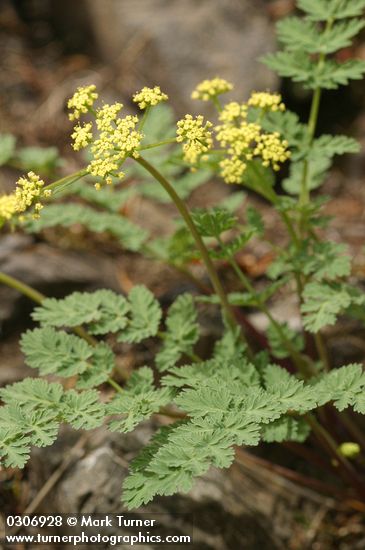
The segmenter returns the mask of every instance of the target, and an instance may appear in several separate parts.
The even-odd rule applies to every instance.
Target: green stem
[[[140,131],[142,131],[143,128],[150,112],[151,108],[150,104],[149,106],[145,107],[147,108],[145,109],[139,124],[138,129]]]
[[[50,190],[58,189],[60,187],[72,184],[73,183],[79,179],[83,177],[88,173],[86,169],[83,169],[64,177],[46,186],[45,189]]]
[[[217,96],[215,96],[211,98],[211,99],[218,112],[221,112],[222,110],[222,106],[220,101]]]
[[[320,359],[323,364],[324,368],[327,372],[330,370],[330,364],[328,355],[325,343],[324,342],[322,334],[319,332],[314,335],[314,339],[318,354]]]
[[[36,303],[40,304],[44,300],[45,296],[33,288],[22,282],[18,280],[13,277],[2,272],[0,272],[0,282],[7,286],[16,290],[20,293],[26,296]]]
[[[223,317],[231,329],[235,329],[237,324],[226,295],[208,251],[192,219],[188,209],[175,190],[165,177],[143,157],[139,156],[135,160],[153,176],[162,186],[171,198],[180,214],[184,220],[194,239],[205,265],[215,291],[219,298],[223,313]]]
[[[176,138],[171,138],[158,142],[154,143],[140,147],[136,150],[141,151],[148,150],[154,148],[170,144],[176,143]]]
[[[322,93],[322,89],[319,87],[314,90],[311,106],[307,129],[308,141],[309,148],[313,143],[317,124]],[[301,206],[308,204],[310,197],[310,193],[308,187],[308,179],[309,163],[307,158],[304,162],[303,166],[302,187],[299,202]],[[318,70],[322,67],[326,58],[326,54],[320,53],[318,60]],[[328,19],[326,25],[324,34],[331,30],[333,23],[333,19]]]

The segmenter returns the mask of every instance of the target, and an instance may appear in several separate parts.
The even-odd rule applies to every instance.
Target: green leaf
[[[30,439],[28,436],[24,436],[20,434],[15,435],[8,429],[0,426],[0,457],[4,462],[5,467],[23,468],[29,458],[30,448]]]
[[[38,369],[41,375],[55,374],[65,377],[69,377],[84,372],[88,367],[91,362],[93,352],[93,348],[83,340],[76,336],[68,334],[62,331],[57,331],[51,328],[38,328],[40,329],[29,330],[21,336],[21,348],[26,358],[26,362],[30,367]]]
[[[32,410],[48,408],[59,408],[64,392],[62,385],[58,383],[49,383],[43,379],[25,378],[23,381],[12,384],[0,389],[0,397],[6,404],[17,403],[23,407],[26,407],[28,411]]]
[[[107,232],[119,240],[122,246],[132,251],[138,251],[147,238],[148,235],[146,231],[119,214],[104,212],[98,212],[84,205],[78,204],[52,204],[43,208],[41,217],[37,220],[31,219],[27,219],[25,223],[25,230],[31,233],[37,233],[46,228],[58,226],[69,227],[78,224],[84,225],[88,230],[99,233]]]
[[[321,404],[329,401],[333,401],[336,408],[341,411],[351,405],[359,412],[363,412],[359,405],[363,400],[365,385],[365,374],[361,364],[351,364],[340,368],[334,369],[330,372],[325,374],[320,381],[315,387],[318,394]]]
[[[84,324],[89,324],[88,331],[92,334],[105,334],[109,332],[117,332],[122,329],[127,325],[127,314],[130,308],[127,301],[124,297],[106,289],[93,292],[75,292],[63,299],[48,298],[43,301],[41,305],[34,310],[32,315],[33,319],[39,322],[44,326],[48,326],[59,327],[63,326],[74,327]]]
[[[250,229],[242,233],[228,242],[226,242],[221,246],[219,250],[213,250],[213,249],[209,251],[211,257],[215,259],[224,259],[228,260],[237,254],[250,240],[256,233],[256,230]]]
[[[263,166],[259,161],[254,160],[252,161],[248,161],[244,176],[244,184],[250,189],[265,197],[270,201],[275,201],[276,194],[273,188],[275,182],[275,178],[272,170]]]
[[[6,164],[13,156],[15,151],[16,141],[16,137],[10,134],[0,134],[0,166]]]
[[[350,137],[342,135],[337,135],[335,136],[323,134],[313,142],[312,149],[316,156],[324,156],[329,159],[331,159],[336,155],[342,155],[348,153],[358,153],[360,150],[360,145],[358,141]]]
[[[273,356],[279,358],[284,358],[290,356],[290,352],[287,348],[281,336],[275,326],[271,322],[266,332],[271,350]],[[304,344],[303,336],[299,333],[289,327],[290,326],[286,323],[279,324],[282,332],[290,343],[291,342],[292,346],[295,350],[299,352],[303,350]]]
[[[102,424],[105,416],[105,405],[99,401],[99,395],[97,391],[93,390],[89,390],[77,393],[75,390],[69,390],[64,393],[62,404],[62,416],[64,421],[70,423],[75,429],[94,429]]]
[[[309,190],[315,189],[321,186],[326,177],[331,164],[330,160],[324,156],[308,156],[307,181]],[[284,179],[282,185],[286,192],[293,195],[299,195],[301,191],[302,187],[304,168],[304,161],[292,162],[290,166],[289,177]]]
[[[291,147],[297,147],[301,145],[305,139],[307,133],[305,125],[301,123],[297,114],[287,110],[285,111],[267,112],[261,121],[264,129],[269,132],[279,132],[288,142]]]
[[[284,416],[272,422],[263,426],[262,435],[262,439],[267,442],[280,442],[287,441],[304,442],[310,433],[310,428],[306,422],[301,419],[297,420],[292,417]]]
[[[139,285],[132,289],[128,296],[128,300],[131,309],[132,317],[128,325],[118,336],[118,341],[130,343],[138,343],[145,339],[156,335],[158,331],[162,313],[158,302],[150,291],[145,286]]]
[[[19,150],[16,155],[16,159],[24,170],[31,170],[37,172],[44,172],[48,173],[53,171],[62,164],[60,158],[58,149],[55,147],[41,148],[43,147],[26,147]]]
[[[157,413],[160,409],[170,403],[174,394],[169,388],[155,389],[153,387],[145,388],[141,387],[140,380],[131,382],[122,394],[118,394],[107,407],[107,413],[110,415],[123,415],[123,417],[112,420],[109,425],[109,429],[113,431],[128,432],[134,429],[136,425],[150,417],[153,413]]]
[[[312,89],[320,88],[329,89],[336,89],[341,85],[347,85],[350,80],[357,79],[361,79],[365,71],[365,62],[360,60],[350,60],[340,63],[333,60],[326,60],[322,64],[318,64],[313,61],[303,52],[294,52],[282,51],[274,54],[268,54],[262,60],[269,68],[275,71],[282,77],[289,77],[295,82],[302,82],[305,88]]]
[[[77,195],[94,205],[99,206],[111,212],[119,212],[123,207],[127,205],[129,200],[133,199],[137,195],[137,191],[135,188],[131,187],[120,190],[115,189],[114,186],[105,186],[98,190],[92,185],[83,181],[79,181],[68,186],[62,194],[62,196],[69,195]]]
[[[351,45],[352,39],[364,26],[365,22],[359,19],[341,22],[334,25],[332,28],[322,32],[314,22],[297,17],[288,17],[277,23],[277,33],[279,41],[285,44],[286,49],[296,51],[304,51],[311,54],[320,53],[327,55],[335,52]]]
[[[329,285],[314,282],[306,285],[303,294],[303,303],[301,307],[301,311],[303,315],[303,324],[306,330],[315,333],[325,326],[335,324],[338,315],[351,304],[351,297],[345,287],[338,285]]]
[[[345,245],[329,241],[323,242],[312,242],[309,240],[304,240],[300,243],[300,247],[289,246],[287,250],[283,250],[270,266],[268,270],[268,275],[274,279],[281,275],[291,273],[310,275],[318,282],[324,280],[331,281],[349,275],[351,270],[351,257],[346,253],[348,249]]]
[[[107,381],[115,366],[115,357],[113,352],[109,346],[103,343],[101,343],[93,347],[93,352],[91,360],[87,369],[79,375],[76,385],[76,389],[89,389],[100,385]]]
[[[229,391],[234,394],[241,391],[246,388],[260,385],[260,377],[255,367],[237,354],[235,356],[223,358],[218,357],[214,359],[200,363],[196,363],[180,367],[174,367],[169,370],[169,373],[162,378],[162,385],[171,387],[180,388],[185,386],[198,389],[205,385],[210,386],[215,384],[219,387],[223,383]]]
[[[218,238],[221,234],[235,226],[237,219],[233,214],[221,207],[216,207],[209,210],[205,209],[194,210],[192,213],[193,220],[200,235],[206,237],[214,237]]]
[[[342,244],[329,241],[325,242],[315,243],[313,247],[312,252],[308,257],[305,263],[303,271],[305,275],[313,274],[313,278],[319,281],[325,279],[330,281],[342,277],[348,276],[351,271],[351,257],[345,254],[348,250],[347,246]]]
[[[18,403],[13,403],[0,408],[0,427],[4,428],[10,428],[16,434],[22,434],[30,437],[31,444],[40,447],[51,445],[57,437],[59,426],[59,421],[57,418],[57,411],[50,409],[46,409],[29,412]]]
[[[242,341],[239,327],[235,327],[234,329],[225,331],[222,338],[215,343],[214,347],[213,356],[216,361],[228,360],[237,357],[243,357],[247,350],[247,346]]]
[[[197,314],[192,296],[186,293],[179,296],[169,309],[166,321],[166,331],[164,335],[161,351],[156,356],[156,364],[160,371],[164,371],[175,365],[182,355],[193,353],[193,347],[199,338],[199,326],[197,322]]]
[[[347,85],[350,80],[361,80],[365,72],[365,61],[354,59],[339,63],[333,60],[329,60],[324,62],[322,67],[317,67],[314,79],[313,84],[308,83],[308,88],[315,88],[319,87],[327,89],[336,89],[341,85]]]
[[[297,4],[299,8],[307,13],[308,18],[314,21],[325,21],[332,18],[337,19],[342,19],[344,18],[361,16],[365,5],[365,0],[298,0]]]
[[[257,209],[252,206],[248,206],[247,210],[246,211],[246,216],[247,222],[250,227],[257,235],[261,236],[264,234],[265,228],[263,219],[261,214]]]

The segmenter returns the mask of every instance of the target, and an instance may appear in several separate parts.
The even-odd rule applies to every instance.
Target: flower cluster
[[[233,85],[227,81],[221,78],[216,77],[216,78],[209,80],[205,80],[197,85],[196,89],[191,94],[192,99],[199,99],[204,101],[208,101],[215,98],[219,95],[230,91],[233,89]]]
[[[118,114],[123,107],[121,103],[113,105],[105,105],[96,112],[96,125],[99,132],[99,137],[92,142],[91,151],[93,157],[87,168],[88,172],[92,175],[100,178],[108,184],[112,184],[112,176],[123,178],[124,174],[121,172],[120,167],[129,155],[138,158],[138,151],[143,135],[136,128],[137,124],[139,120],[137,116],[128,115],[121,119]],[[95,186],[99,188],[100,184]]]
[[[133,95],[133,100],[136,104],[137,102],[140,109],[145,109],[150,106],[154,106],[163,101],[167,101],[168,97],[165,93],[162,92],[159,86],[155,86],[154,88],[145,87],[141,90]]]
[[[95,85],[90,85],[83,87],[79,87],[74,94],[72,98],[70,98],[67,105],[70,110],[74,111],[68,115],[70,120],[75,120],[79,119],[82,114],[86,114],[90,109],[93,105],[98,96]]]
[[[124,173],[119,169],[128,156],[138,157],[138,151],[143,135],[137,129],[138,117],[129,115],[121,118],[119,114],[123,107],[123,103],[115,103],[111,105],[106,104],[92,113],[95,115],[95,123],[91,122],[76,125],[72,134],[74,150],[79,150],[90,145],[90,150],[92,157],[87,167],[88,172],[108,184],[112,184],[112,177],[124,178]],[[68,104],[77,109],[77,116],[73,113],[73,118],[78,118],[80,114],[86,112],[98,95],[95,91],[95,85],[77,91]],[[102,182],[98,182],[94,186],[99,189]],[[96,138],[93,133],[94,125],[97,132]]]
[[[279,163],[283,163],[291,156],[287,148],[289,143],[285,140],[281,140],[278,132],[273,133],[265,134],[261,135],[253,152],[253,156],[261,156],[263,166],[267,167],[271,165],[274,170],[277,171],[281,168]]]
[[[248,108],[246,103],[241,104],[237,102],[231,102],[226,104],[220,113],[219,120],[224,123],[231,123],[239,121],[241,119],[245,119],[247,115],[247,110]]]
[[[16,212],[20,213],[25,211],[33,205],[35,211],[34,216],[36,219],[39,215],[39,211],[43,208],[41,201],[42,197],[48,198],[51,194],[51,190],[44,190],[43,188],[45,184],[43,180],[33,172],[29,172],[26,177],[22,177],[17,181],[17,185],[15,190],[16,208]]]
[[[213,143],[210,130],[209,129],[213,126],[211,122],[207,121],[204,125],[204,117],[200,115],[194,118],[191,114],[187,114],[184,118],[177,123],[177,142],[183,142],[184,159],[190,164],[194,164],[198,161],[202,154],[206,153],[211,147]]]
[[[73,149],[77,151],[88,146],[88,145],[92,140],[93,136],[92,131],[92,123],[86,123],[82,126],[78,125],[74,127],[74,132],[70,135],[74,141],[72,145]]]
[[[10,220],[17,210],[17,200],[14,192],[12,194],[0,196],[0,223],[6,220]]]
[[[51,189],[44,189],[44,181],[40,179],[40,177],[33,172],[29,172],[26,177],[21,177],[16,183],[16,191],[8,195],[4,195],[0,197],[0,222],[8,221],[16,215],[18,215],[33,207],[34,209],[33,218],[38,218],[40,210],[43,208],[42,199],[50,197],[51,193]]]
[[[276,111],[284,111],[286,106],[282,102],[282,98],[280,94],[272,94],[268,92],[253,92],[249,100],[248,101],[248,105],[253,107],[257,107],[266,110],[275,112]]]
[[[221,111],[219,117],[220,124],[215,127],[216,138],[223,150],[227,152],[228,156],[220,161],[221,175],[227,183],[241,183],[247,166],[247,162],[255,158],[261,159],[263,166],[267,167],[271,166],[274,170],[279,170],[280,164],[286,161],[290,155],[287,141],[281,139],[279,132],[265,133],[259,122],[253,122],[248,120],[249,107],[258,107],[273,111],[285,109],[279,94],[259,93],[254,92],[246,104],[240,104],[236,102],[228,103]]]

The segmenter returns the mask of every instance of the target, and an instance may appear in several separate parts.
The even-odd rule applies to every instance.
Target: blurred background
[[[177,118],[188,112],[212,114],[207,104],[190,100],[191,90],[203,79],[219,76],[235,83],[232,99],[246,100],[252,90],[280,90],[288,107],[298,112],[303,120],[307,119],[311,96],[297,85],[281,80],[257,61],[260,56],[276,49],[274,26],[277,20],[295,11],[294,0],[0,0],[0,134],[13,134],[19,147],[41,146],[58,148],[64,164],[56,167],[60,176],[77,170],[82,157],[72,151],[69,138],[72,128],[66,112],[67,100],[78,86],[95,83],[104,102],[121,101],[131,112],[135,107],[130,96],[143,86],[159,85],[168,94]],[[231,475],[214,472],[201,481],[190,496],[177,496],[158,504],[168,510],[196,510],[206,549],[241,548],[275,548],[338,548],[334,538],[341,539],[343,549],[363,548],[364,537],[356,547],[350,529],[363,528],[361,513],[349,519],[340,511],[331,512],[326,524],[324,518],[333,504],[314,493],[302,491],[254,464],[244,455]],[[166,304],[185,288],[175,273],[130,254],[117,252],[106,238],[98,239],[75,226],[69,232],[53,231],[35,237],[18,233],[2,236],[0,246],[0,267],[49,295],[63,295],[75,289],[107,287],[126,292],[136,283],[145,283]],[[365,282],[364,228],[365,208],[365,103],[364,84],[361,80],[339,90],[324,93],[319,128],[320,132],[347,133],[361,140],[363,153],[338,160],[321,192],[332,196],[326,213],[335,217],[327,238],[346,241],[357,264],[355,276]],[[77,462],[43,505],[46,510],[76,511],[80,509],[106,511],[108,506],[119,507],[120,477],[125,475],[126,465],[119,458],[135,450],[150,433],[151,426],[125,439],[106,437],[103,432],[93,435],[83,460]],[[0,386],[34,373],[25,367],[18,343],[19,335],[30,324],[31,303],[5,288],[0,289]],[[75,442],[75,434],[67,432],[60,441],[45,453],[35,451],[28,473],[0,474],[5,489],[0,499],[0,508],[22,511],[59,464]],[[271,259],[264,243],[258,244],[238,258],[240,265],[256,282],[260,282]],[[133,210],[154,229],[171,228],[174,209],[140,200]],[[204,206],[230,192],[232,188],[213,181],[191,198],[194,206]],[[359,351],[343,332],[329,338],[330,352],[350,362]],[[249,198],[263,213],[268,230],[280,240],[283,234],[269,206],[256,197]],[[11,191],[21,172],[18,166],[6,165],[0,169],[0,193]],[[353,46],[341,51],[340,60],[355,57],[365,58],[365,43],[363,33]],[[125,349],[122,359],[130,369],[136,362],[142,364],[152,353],[143,349],[137,357]],[[278,315],[295,316],[296,304],[283,300],[273,304]],[[323,546],[312,546],[319,524],[323,530]],[[364,346],[362,334],[357,344]]]
[[[294,0],[77,0],[0,0],[0,131],[14,133],[27,145],[37,143],[62,147],[67,144],[70,125],[67,120],[65,109],[66,100],[78,85],[96,83],[106,101],[117,98],[131,108],[130,95],[144,85],[158,85],[169,94],[171,102],[178,116],[190,111],[210,113],[207,104],[190,101],[190,92],[200,80],[218,75],[235,83],[234,99],[245,99],[253,89],[280,89],[288,105],[306,116],[310,99],[309,94],[300,88],[278,80],[274,74],[256,61],[260,56],[275,49],[274,23],[278,19],[294,11]],[[322,129],[335,132],[356,122],[355,134],[362,138],[364,133],[364,105],[363,82],[355,82],[351,87],[327,94],[323,103]],[[365,42],[360,37],[355,47],[341,51],[342,58],[354,56],[365,58]],[[62,153],[71,153],[69,145]]]

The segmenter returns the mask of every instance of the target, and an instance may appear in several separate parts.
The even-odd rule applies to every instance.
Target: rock
[[[211,78],[218,75],[231,81],[236,85],[235,97],[246,97],[252,89],[263,89],[276,87],[276,76],[256,60],[263,54],[275,48],[274,32],[263,0],[252,2],[247,0],[153,0],[123,1],[111,0],[86,0],[86,6],[99,50],[105,62],[120,64],[122,73],[119,80],[127,93],[133,93],[138,86],[160,84],[169,94],[173,102],[180,108],[191,108],[190,93],[197,83],[206,78]],[[196,110],[201,110],[206,104],[194,102]]]
[[[207,475],[199,479],[190,493],[156,498],[152,503],[137,510],[136,514],[142,514],[147,517],[151,514],[161,514],[159,524],[174,534],[188,534],[191,530],[191,516],[182,516],[188,514],[194,516],[194,547],[207,550],[266,549],[274,550],[282,547],[272,532],[269,518],[254,506],[260,501],[255,499],[254,484],[246,481],[242,490],[237,487],[237,480],[230,479],[228,471],[212,469]],[[69,513],[102,514],[115,513],[122,514],[127,512],[120,500],[122,482],[126,475],[129,461],[141,446],[147,442],[156,426],[151,422],[140,426],[131,434],[110,434],[104,429],[94,430],[85,447],[84,456],[78,459],[66,472],[58,484],[38,509],[36,513]],[[56,444],[49,449],[34,449],[30,466],[30,483],[33,491],[38,490],[49,477],[57,464],[61,462],[76,439],[76,433],[64,428]],[[68,534],[66,525],[62,534]]]
[[[81,256],[77,251],[58,250],[46,243],[35,243],[32,237],[19,234],[9,234],[1,237],[0,260],[0,268],[3,272],[16,278],[49,296],[63,296],[75,289],[105,286],[117,290],[118,286],[115,274],[115,270],[112,260],[89,252],[83,252]],[[24,303],[24,298],[16,291],[0,284],[0,324],[6,320],[10,321],[13,315],[17,315],[15,309],[18,304],[19,314],[24,319],[33,306],[28,299]]]

